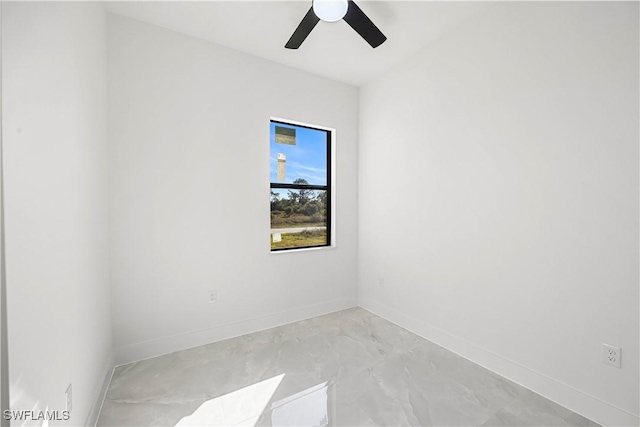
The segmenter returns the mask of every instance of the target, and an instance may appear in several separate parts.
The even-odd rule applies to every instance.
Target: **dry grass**
[[[326,245],[326,230],[304,230],[303,232],[297,233],[290,233],[282,234],[282,240],[279,242],[271,242],[271,249],[307,247],[312,246]]]

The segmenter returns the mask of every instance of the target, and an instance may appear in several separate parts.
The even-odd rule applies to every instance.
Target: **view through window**
[[[271,227],[271,251],[326,246],[330,245],[331,225],[331,190],[330,185],[331,131],[292,124],[272,120],[270,124],[270,163],[271,198],[270,205]]]

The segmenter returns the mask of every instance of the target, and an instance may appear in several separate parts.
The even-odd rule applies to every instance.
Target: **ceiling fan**
[[[351,0],[312,0],[312,6],[302,20],[285,46],[287,49],[298,49],[319,21],[320,20],[327,22],[335,22],[343,19],[374,48],[383,43],[387,38],[356,4]]]

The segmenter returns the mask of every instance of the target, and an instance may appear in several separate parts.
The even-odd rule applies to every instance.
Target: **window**
[[[270,235],[272,251],[329,246],[331,242],[331,131],[327,130],[272,120],[270,124],[270,179],[271,195],[270,208],[271,226]]]

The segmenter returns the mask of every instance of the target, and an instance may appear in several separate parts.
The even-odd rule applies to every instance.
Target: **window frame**
[[[335,246],[333,232],[334,201],[333,197],[334,175],[333,171],[334,161],[334,152],[333,147],[335,139],[335,129],[322,126],[304,123],[286,119],[271,117],[269,123],[271,129],[271,123],[305,128],[313,130],[321,131],[326,133],[326,185],[304,185],[289,183],[279,183],[271,181],[271,175],[269,178],[270,190],[275,189],[308,190],[318,190],[327,192],[326,203],[326,244],[318,245],[281,248],[270,248],[270,253],[282,253],[294,251],[302,251],[312,249],[330,248]],[[269,141],[271,137],[271,132],[269,129]],[[270,246],[271,244],[271,231],[270,234]]]

